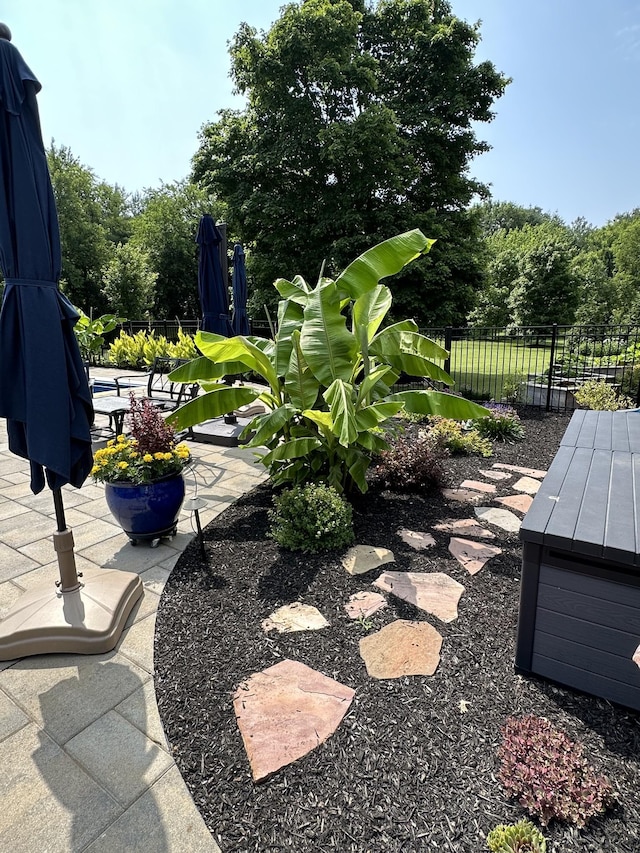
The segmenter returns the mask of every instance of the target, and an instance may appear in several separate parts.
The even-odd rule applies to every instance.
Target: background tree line
[[[48,156],[61,227],[64,291],[88,314],[111,312],[133,319],[193,318],[198,316],[196,234],[199,217],[206,212],[227,221],[230,241],[241,240],[247,251],[251,316],[264,320],[264,304],[273,308],[277,296],[272,281],[301,274],[313,284],[322,270],[332,276],[370,245],[416,226],[437,242],[429,255],[390,280],[397,315],[414,317],[422,327],[449,325],[525,325],[640,321],[640,234],[640,210],[621,215],[600,229],[580,220],[567,226],[558,216],[507,202],[490,202],[488,188],[469,177],[472,158],[487,148],[473,129],[492,119],[492,109],[510,81],[489,62],[476,62],[474,56],[480,36],[479,26],[459,20],[446,0],[301,0],[287,4],[269,31],[260,33],[244,23],[230,45],[231,77],[247,101],[243,110],[225,110],[202,128],[190,179],[131,195],[100,180],[65,147],[50,146]]]

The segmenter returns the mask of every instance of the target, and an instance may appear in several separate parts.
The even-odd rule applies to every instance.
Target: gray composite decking
[[[640,710],[640,668],[631,660],[640,640],[640,412],[595,412],[579,410],[574,413],[557,454],[522,524],[523,560],[516,665],[522,671],[531,672]]]

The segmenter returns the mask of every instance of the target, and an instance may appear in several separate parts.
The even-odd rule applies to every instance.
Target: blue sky
[[[29,0],[3,0],[0,13],[13,32],[13,40],[44,87],[39,97],[44,139],[65,145],[100,178],[132,191],[186,177],[196,148],[198,129],[221,108],[243,104],[232,92],[227,43],[243,20],[262,30],[279,16],[280,0]],[[471,174],[492,185],[493,197],[558,213],[568,222],[582,215],[596,226],[640,205],[640,86],[640,1],[621,0],[451,0],[455,14],[469,21],[483,20],[477,60],[489,59],[513,81],[496,105],[494,122],[478,127],[478,135],[494,147],[472,163]]]

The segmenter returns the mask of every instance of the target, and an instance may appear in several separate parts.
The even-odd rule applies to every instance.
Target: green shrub
[[[510,403],[514,403],[519,400],[522,387],[526,379],[524,372],[518,370],[511,374],[503,376],[501,396]]]
[[[480,435],[476,429],[465,430],[462,424],[454,420],[437,416],[429,417],[429,426],[424,435],[439,448],[448,450],[452,454],[476,454],[489,458],[493,453],[491,441]]]
[[[168,345],[168,355],[172,357],[184,359],[192,359],[197,357],[199,353],[195,344],[194,336],[187,333],[183,332],[182,328],[178,328],[178,341],[174,343],[170,342]]]
[[[609,411],[632,408],[634,405],[631,399],[618,393],[614,387],[604,381],[592,379],[584,383],[574,394],[577,403],[581,406],[592,410]]]
[[[541,833],[530,821],[523,819],[517,823],[508,825],[502,824],[495,827],[487,836],[487,846],[492,853],[546,853],[546,841]]]
[[[403,435],[394,441],[388,450],[381,453],[376,464],[371,469],[370,479],[373,484],[398,491],[415,492],[433,486],[439,486],[443,481],[442,461],[447,451],[439,446],[431,439],[424,435],[417,437]]]
[[[269,534],[282,548],[312,553],[324,550],[343,547],[352,543],[354,539],[351,505],[332,487],[321,484],[308,483],[304,486],[296,486],[273,497],[274,509],[268,513],[271,526]]]
[[[471,423],[480,435],[491,440],[512,441],[520,441],[524,439],[524,429],[517,413],[512,407],[502,404],[488,403],[484,406],[490,411],[490,415],[479,419],[475,419]]]
[[[129,367],[139,369],[152,366],[156,357],[194,358],[198,355],[193,336],[183,332],[179,327],[177,343],[171,342],[163,335],[156,336],[155,331],[141,330],[134,335],[121,331],[119,337],[110,344],[108,355],[109,362],[121,368]]]

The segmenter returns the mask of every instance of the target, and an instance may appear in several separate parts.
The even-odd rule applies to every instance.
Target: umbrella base
[[[191,428],[191,438],[196,441],[221,446],[236,447],[249,441],[251,436],[246,437],[243,441],[240,437],[246,426],[251,422],[252,418],[241,417],[237,417],[237,422],[233,424],[229,424],[222,418],[218,418],[202,422],[196,425]]]
[[[0,623],[0,662],[37,654],[58,653],[98,654],[112,650],[118,642],[129,614],[144,590],[139,575],[118,570],[100,569],[85,572],[77,589],[62,592],[49,583],[24,594],[9,611]]]

